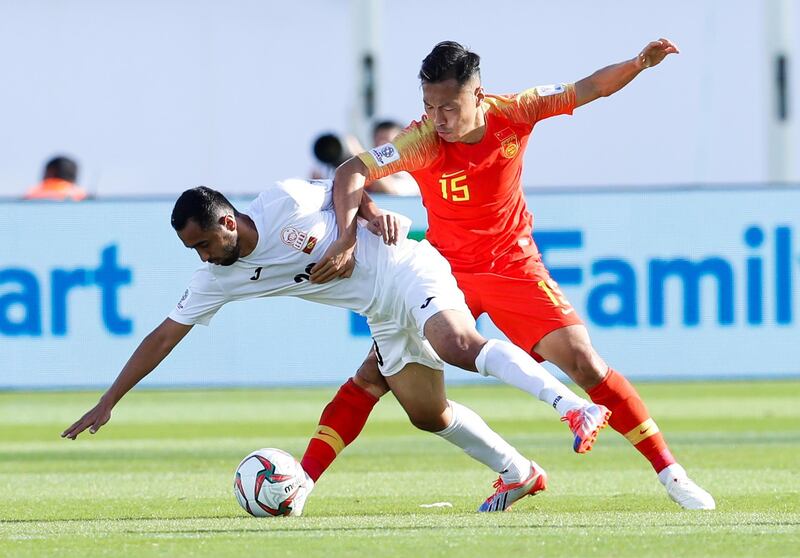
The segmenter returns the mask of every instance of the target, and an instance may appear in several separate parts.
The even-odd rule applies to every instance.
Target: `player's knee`
[[[365,365],[362,365],[353,377],[353,382],[359,387],[375,397],[380,398],[387,393],[390,389],[384,377],[378,372],[376,375],[369,370],[364,370]]]
[[[457,332],[445,340],[440,341],[434,349],[445,362],[452,365],[457,366],[465,370],[475,370],[475,361],[486,340],[476,332],[464,331],[466,332]]]
[[[448,424],[443,413],[419,412],[421,413],[409,413],[409,419],[414,427],[423,431],[435,433],[435,432],[439,432],[447,428]]]
[[[600,383],[605,375],[608,367],[590,345],[578,347],[573,350],[573,360],[569,376],[580,386],[585,390],[590,389]]]
[[[361,365],[352,379],[355,384],[375,397],[379,398],[386,394],[390,389],[384,377],[380,372],[376,355],[372,349],[367,357]]]

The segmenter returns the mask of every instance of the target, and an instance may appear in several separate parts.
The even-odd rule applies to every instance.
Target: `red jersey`
[[[489,272],[500,273],[514,267],[513,263],[531,256],[538,256],[538,250],[532,240],[533,217],[527,209],[521,185],[523,154],[534,125],[540,120],[560,114],[571,114],[575,106],[574,85],[539,86],[510,96],[487,95],[483,103],[486,127],[484,137],[478,143],[446,142],[439,137],[431,120],[425,117],[419,122],[415,121],[390,143],[358,155],[368,169],[367,182],[404,170],[411,173],[419,185],[423,203],[428,213],[428,229],[426,237],[450,263],[453,271],[473,273]]]

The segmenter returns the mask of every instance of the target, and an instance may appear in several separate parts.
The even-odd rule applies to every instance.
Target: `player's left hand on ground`
[[[61,434],[62,438],[76,439],[78,435],[88,428],[91,434],[93,434],[109,421],[111,417],[111,408],[101,400],[96,406],[82,416],[79,420],[74,423]]]
[[[668,39],[663,38],[649,43],[639,54],[637,59],[642,68],[648,68],[659,64],[667,55],[679,53],[678,47]]]
[[[374,218],[368,223],[367,227],[369,231],[378,236],[382,236],[384,243],[388,245],[395,245],[398,240],[398,235],[399,227],[397,219],[395,215],[391,213],[384,213]]]
[[[337,278],[347,278],[351,276],[355,265],[355,259],[353,255],[355,248],[355,237],[340,237],[333,242],[323,255],[321,260],[315,264],[310,273],[310,281],[313,283],[325,283]]]

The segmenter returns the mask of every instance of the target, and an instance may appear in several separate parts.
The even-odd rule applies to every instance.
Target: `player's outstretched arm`
[[[591,75],[575,83],[576,99],[576,107],[581,106],[595,100],[600,97],[610,96],[632,81],[642,70],[657,65],[669,54],[675,54],[679,52],[676,46],[667,39],[662,38],[648,44],[635,58],[600,69]]]
[[[88,427],[92,435],[111,418],[111,410],[122,397],[157,366],[185,336],[191,330],[192,326],[179,323],[167,318],[147,336],[142,341],[123,368],[115,381],[103,395],[95,406],[62,433],[60,437],[74,439]]]

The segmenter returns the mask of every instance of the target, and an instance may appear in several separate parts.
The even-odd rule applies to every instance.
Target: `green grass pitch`
[[[641,384],[640,390],[678,458],[694,478],[718,499],[716,512],[684,512],[669,501],[648,464],[616,432],[604,429],[594,450],[585,456],[572,453],[569,431],[546,406],[515,390],[494,385],[451,387],[448,396],[473,408],[509,441],[548,470],[551,484],[544,494],[522,500],[507,514],[478,514],[473,511],[489,495],[495,475],[436,436],[414,430],[390,395],[376,409],[362,436],[340,456],[312,493],[302,518],[255,519],[243,514],[232,493],[233,468],[244,455],[257,447],[278,446],[299,457],[333,388],[296,390],[134,391],[117,407],[111,422],[94,437],[86,433],[76,441],[61,440],[58,434],[96,401],[98,393],[0,393],[0,556],[412,556],[416,557],[505,556],[798,556],[800,550],[800,382]],[[423,508],[421,504],[449,502],[453,507]]]

